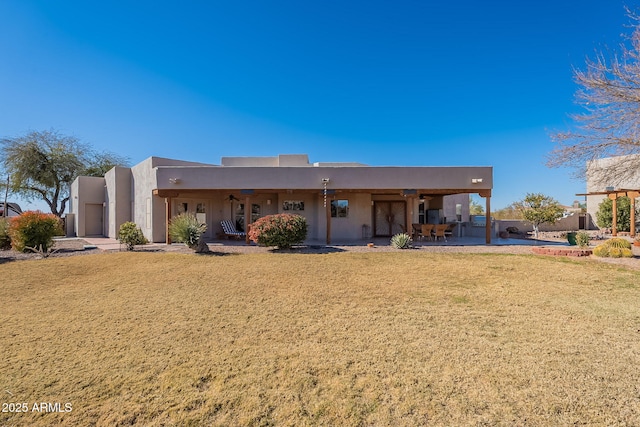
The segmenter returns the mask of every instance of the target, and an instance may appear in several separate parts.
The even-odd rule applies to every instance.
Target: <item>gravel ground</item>
[[[211,251],[211,255],[254,253],[296,253],[319,254],[342,252],[367,252],[372,253],[401,251],[388,245],[377,245],[371,248],[365,245],[331,246],[318,245],[294,247],[290,250],[278,250],[235,242],[213,243],[208,245]],[[425,245],[408,250],[429,253],[490,253],[513,254],[532,254],[531,245],[518,245],[486,246],[482,245],[470,246]],[[87,242],[81,239],[57,241],[54,247],[55,252],[49,256],[54,257],[77,256],[97,253],[114,252],[97,249],[85,249]],[[640,270],[640,247],[633,247],[634,258],[615,259],[611,258],[588,257],[572,258],[578,261],[591,262],[602,262],[624,266],[634,269]],[[175,244],[167,246],[163,244],[152,244],[138,247],[136,251],[155,252],[167,252],[193,254],[192,250],[181,244]],[[0,251],[0,264],[10,261],[43,258],[39,253],[21,253],[9,250],[10,251]],[[548,233],[543,237],[549,241],[566,241],[560,233]]]

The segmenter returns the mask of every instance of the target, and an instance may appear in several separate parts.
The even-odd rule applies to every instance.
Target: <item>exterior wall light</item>
[[[179,184],[181,181],[181,179],[179,178],[169,178],[169,182],[172,184]]]
[[[472,184],[476,184],[481,183],[483,182],[483,178],[472,178],[471,181]]]

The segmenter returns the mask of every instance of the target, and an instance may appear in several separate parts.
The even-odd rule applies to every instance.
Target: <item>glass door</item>
[[[236,229],[239,231],[244,231],[245,223],[245,214],[244,203],[240,203],[236,205],[235,220]],[[251,204],[251,214],[249,224],[254,222],[261,217],[261,204]]]

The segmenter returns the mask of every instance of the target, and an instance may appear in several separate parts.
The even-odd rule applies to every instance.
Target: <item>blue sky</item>
[[[635,6],[627,0],[483,1],[288,1],[131,1],[0,0],[0,137],[17,136],[32,130],[56,129],[99,148],[126,156],[134,164],[152,155],[219,164],[221,156],[276,155],[282,153],[308,153],[311,161],[355,161],[373,165],[494,166],[493,209],[504,207],[532,192],[542,192],[568,205],[585,189],[584,183],[571,177],[571,171],[545,167],[545,157],[553,147],[549,134],[572,126],[568,113],[579,111],[574,102],[573,68],[583,68],[586,57],[600,50],[617,47],[629,23],[623,5]]]

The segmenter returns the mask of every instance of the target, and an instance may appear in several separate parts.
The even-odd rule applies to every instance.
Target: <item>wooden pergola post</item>
[[[610,194],[609,197],[612,201],[612,234],[613,236],[617,236],[617,194]]]
[[[636,191],[632,191],[628,193],[628,198],[629,196],[631,204],[630,221],[630,234],[632,238],[636,236],[635,223],[635,199],[640,196],[640,192]]]

